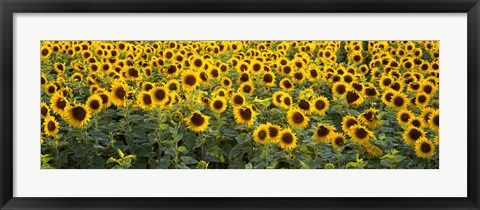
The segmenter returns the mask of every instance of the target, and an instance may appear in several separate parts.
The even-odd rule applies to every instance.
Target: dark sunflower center
[[[252,117],[252,112],[250,108],[246,108],[244,109],[240,109],[240,115],[242,118],[242,119],[246,120],[250,120]]]
[[[48,92],[51,93],[55,92],[55,87],[51,86],[48,88]]]
[[[196,77],[192,75],[187,75],[185,78],[185,83],[190,86],[191,86],[195,85],[196,81]]]
[[[387,93],[385,96],[386,101],[391,102],[394,94],[392,93]]]
[[[191,118],[191,122],[196,126],[200,126],[203,125],[205,121],[204,117],[200,114],[196,113],[195,112]]]
[[[234,95],[234,100],[235,104],[241,105],[241,103],[242,105],[244,101],[243,97],[242,97],[238,95],[236,95],[235,97]]]
[[[167,52],[166,54],[166,58],[169,59],[173,57],[173,54],[171,52]]]
[[[406,113],[402,113],[404,114],[401,114],[400,118],[402,122],[406,122],[405,123],[409,121],[410,117],[410,115]]]
[[[433,90],[433,89],[430,85],[426,85],[426,87],[425,85],[423,89],[425,93],[430,94]]]
[[[390,78],[387,78],[383,80],[382,83],[384,86],[389,86],[392,82]]]
[[[373,96],[377,95],[377,92],[375,88],[369,88],[365,89],[365,94],[368,96]]]
[[[177,69],[177,67],[173,65],[172,65],[168,67],[168,74],[172,74],[176,73]]]
[[[195,59],[194,62],[194,66],[199,67],[201,67],[203,63],[201,59]]]
[[[414,90],[418,90],[420,87],[421,86],[417,83],[411,83],[410,86],[410,88]]]
[[[310,75],[312,78],[316,78],[318,76],[318,72],[315,70],[310,70]]]
[[[41,107],[41,114],[44,116],[46,116],[48,112],[48,109],[45,107]]]
[[[285,80],[283,83],[284,87],[288,89],[290,89],[292,86],[293,85],[289,82],[291,81]]]
[[[407,62],[406,64],[405,62],[405,67],[407,68],[411,68],[412,67],[412,63],[411,62]]]
[[[290,104],[291,106],[291,99],[289,97],[285,97],[283,101],[284,101],[285,104],[289,106]]]
[[[302,99],[302,101],[301,99],[298,105],[299,108],[303,110],[310,110],[310,102],[309,104],[306,100]]]
[[[346,98],[348,103],[352,103],[358,100],[360,97],[356,92],[352,91],[348,91],[346,95]]]
[[[54,131],[56,128],[56,126],[54,122],[53,121],[49,121],[47,125],[48,130],[50,131]]]
[[[215,109],[219,109],[223,108],[223,102],[219,100],[216,100],[213,104],[213,105]]]
[[[408,134],[411,139],[416,140],[420,138],[421,136],[422,138],[422,134],[419,130],[415,129],[411,129],[413,130],[410,130]]]
[[[424,95],[422,95],[418,97],[418,102],[421,103],[425,103],[427,99]]]
[[[315,108],[318,110],[322,110],[326,107],[326,103],[322,100],[317,100],[315,103]]]
[[[47,49],[43,49],[42,51],[42,55],[45,56],[49,53],[49,50]]]
[[[105,94],[101,94],[100,96],[102,100],[103,105],[104,104],[108,103],[109,99],[109,97]]]
[[[178,88],[176,84],[175,83],[171,83],[169,86],[169,90],[177,90]]]
[[[294,75],[294,77],[298,80],[302,80],[304,76],[302,73],[298,72],[297,71]]]
[[[258,71],[261,69],[261,65],[256,63],[256,64],[253,65],[253,70],[257,72]]]
[[[334,141],[336,145],[340,146],[344,144],[344,138],[340,137],[336,137]]]
[[[128,71],[130,76],[134,77],[138,77],[139,75],[138,76],[138,71],[136,69],[132,68],[131,67]]]
[[[143,102],[147,105],[153,104],[152,103],[152,99],[150,95],[146,94],[143,96]]]
[[[360,139],[363,139],[367,137],[368,136],[368,132],[363,128],[359,128],[355,130],[355,136]]]
[[[92,70],[94,71],[98,70],[98,66],[96,65],[92,65]]]
[[[346,91],[346,87],[343,85],[338,85],[335,90],[338,94],[344,94]]]
[[[218,77],[219,75],[218,70],[215,69],[211,71],[212,76],[214,77]]]
[[[392,87],[391,85],[392,89],[397,90],[397,91],[401,89],[401,85],[397,82],[395,83],[393,83]]]
[[[267,136],[267,132],[263,130],[261,130],[258,134],[258,136],[260,140],[264,140]]]
[[[420,147],[420,150],[424,153],[429,153],[431,150],[431,146],[427,143],[423,142]]]
[[[230,85],[230,81],[229,80],[225,80],[223,81],[224,85],[229,86]]]
[[[303,123],[305,119],[303,115],[304,114],[298,113],[300,112],[296,112],[292,115],[292,119],[294,123],[298,124]]]
[[[278,134],[279,133],[277,128],[273,127],[270,127],[268,128],[270,137],[276,137]]]
[[[415,127],[420,127],[421,126],[421,122],[419,120],[415,119],[416,120],[412,120],[411,124]]]
[[[356,120],[352,119],[348,119],[346,122],[346,126],[348,129],[353,126],[358,124],[358,122]]]
[[[156,99],[160,100],[160,101],[165,99],[166,95],[166,92],[164,90],[160,89],[155,91],[155,95]]]
[[[289,144],[293,142],[293,135],[289,133],[285,133],[283,134],[281,139],[283,143]]]
[[[201,72],[199,75],[200,77],[203,81],[207,81],[208,79],[208,77],[206,73],[205,72]]]
[[[46,83],[46,79],[43,77],[41,77],[41,83],[42,85]]]
[[[83,121],[85,118],[87,114],[86,110],[84,108],[80,107],[74,107],[72,110],[72,115],[75,120],[79,121]]]
[[[248,93],[250,93],[252,89],[253,88],[249,85],[245,85],[244,87],[243,85],[243,92]]]
[[[283,68],[283,72],[286,74],[290,74],[291,70],[292,69],[288,66],[286,66]]]
[[[63,110],[66,106],[67,104],[65,100],[61,99],[59,100],[58,100],[56,104],[58,108]]]
[[[124,99],[125,95],[126,97],[126,92],[123,87],[120,87],[116,89],[114,93],[115,95],[118,99]]]
[[[317,130],[317,135],[321,137],[322,137],[329,136],[327,135],[331,132],[330,131],[327,127],[323,126],[320,126]]]
[[[363,113],[364,118],[368,121],[373,122],[375,117],[375,113],[373,112],[368,112],[364,114]]]
[[[90,102],[90,108],[94,109],[92,110],[97,110],[100,106],[100,102],[98,100],[94,100]]]
[[[343,77],[345,78],[343,78],[345,82],[350,83],[353,81],[353,78],[349,75],[345,76]]]
[[[439,115],[435,115],[437,116],[434,116],[433,121],[433,123],[437,126],[439,126]]]
[[[109,69],[109,65],[108,64],[104,64],[103,67],[102,67],[104,71],[110,70]]]
[[[422,64],[421,69],[425,71],[426,70],[428,69],[428,64]]]
[[[272,75],[268,74],[265,74],[263,78],[263,81],[267,83],[271,83],[273,80],[273,79]]]
[[[361,57],[358,55],[356,55],[353,57],[354,61],[358,61],[357,62],[361,60]]]
[[[287,61],[285,60],[281,60],[280,63],[282,65],[286,65],[287,63]]]
[[[357,83],[353,83],[352,86],[355,90],[360,91],[362,91],[363,87],[361,84]]]
[[[395,97],[393,101],[395,106],[399,107],[403,106],[405,102],[403,98],[401,97]]]

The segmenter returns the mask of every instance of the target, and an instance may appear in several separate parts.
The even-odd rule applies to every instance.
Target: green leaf
[[[179,158],[181,159],[183,164],[188,165],[193,164],[197,164],[198,162],[197,160],[189,156],[183,156]]]

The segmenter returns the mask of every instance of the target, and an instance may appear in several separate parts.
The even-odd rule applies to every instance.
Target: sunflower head
[[[340,133],[334,133],[331,138],[331,143],[333,147],[333,148],[337,149],[338,148],[346,143],[346,139],[344,134]]]
[[[137,98],[137,104],[144,110],[151,110],[155,105],[154,98],[151,93],[152,92],[146,91],[141,91]]]
[[[376,128],[380,126],[379,112],[377,109],[373,108],[368,108],[370,109],[367,109],[358,116],[358,118],[361,123],[369,128]]]
[[[413,126],[409,126],[404,132],[403,136],[403,140],[409,145],[415,145],[415,142],[419,139],[423,137],[425,137],[425,132],[421,129]]]
[[[209,117],[205,115],[203,115],[199,110],[195,111],[188,117],[185,120],[188,127],[190,129],[195,132],[200,132],[205,131],[208,127],[209,121]]]
[[[268,135],[268,141],[272,143],[278,143],[279,139],[280,132],[282,131],[282,128],[278,125],[270,123],[267,123]]]
[[[408,99],[405,94],[401,93],[397,93],[392,96],[392,100],[391,105],[394,109],[399,111],[405,109],[407,107],[408,103]]]
[[[308,124],[309,118],[304,114],[302,110],[295,108],[291,109],[287,112],[287,121],[291,127],[292,126],[294,128],[305,128]]]
[[[77,128],[81,128],[85,126],[90,120],[91,116],[90,112],[91,112],[87,106],[80,104],[75,104],[66,108],[64,115],[65,117],[67,122],[73,127]]]
[[[169,93],[169,89],[166,87],[161,85],[157,85],[157,86],[150,90],[150,93],[152,97],[153,101],[155,104],[159,104],[163,103],[168,99]]]
[[[70,104],[68,100],[65,97],[58,93],[57,93],[53,95],[50,100],[50,106],[52,109],[54,113],[61,115],[63,115],[63,114],[65,110]]]
[[[415,143],[415,150],[417,157],[426,159],[431,157],[434,155],[435,149],[434,145],[431,141],[424,137],[420,137]]]
[[[346,115],[348,116],[344,116],[342,120],[342,130],[345,132],[349,132],[353,126],[360,124],[359,119],[358,121],[357,117],[350,115]]]
[[[287,150],[291,150],[295,148],[296,146],[297,137],[296,137],[295,133],[292,132],[291,129],[288,128],[283,130],[279,133],[279,144],[282,149]]]
[[[196,89],[199,85],[201,81],[199,77],[198,73],[189,70],[183,72],[181,77],[182,85],[182,89],[186,91],[192,91]]]
[[[433,111],[429,118],[429,122],[428,123],[430,128],[434,130],[439,130],[439,110],[434,110],[436,111]]]
[[[102,98],[98,94],[94,94],[89,97],[86,103],[86,104],[88,107],[92,112],[93,113],[97,113],[101,111],[103,107],[102,108],[103,104]]]
[[[217,113],[221,113],[225,111],[227,108],[227,99],[226,101],[225,97],[219,96],[215,96],[210,103],[210,106],[211,110]]]
[[[48,136],[55,136],[58,132],[60,127],[58,122],[57,122],[53,116],[47,116],[44,121],[44,126],[43,124],[44,129],[44,133]]]
[[[253,137],[254,141],[255,141],[261,144],[265,144],[269,142],[269,126],[266,124],[262,124],[255,129],[253,133]]]
[[[328,99],[326,97],[322,96],[319,96],[313,100],[312,105],[314,111],[319,114],[323,114],[328,110],[330,103]]]
[[[369,143],[369,140],[372,135],[374,134],[365,127],[361,125],[355,125],[353,126],[352,126],[348,133],[351,137],[352,141],[353,141],[357,144],[359,144],[361,145]]]
[[[242,124],[248,125],[249,126],[253,125],[254,122],[257,114],[253,109],[251,106],[244,106],[240,107],[236,107],[234,110],[234,115],[237,122],[237,123]]]
[[[323,142],[323,143],[331,140],[332,137],[336,130],[336,128],[330,125],[318,124],[314,133],[313,139],[318,142]]]
[[[293,91],[295,88],[295,86],[291,80],[287,78],[285,78],[281,80],[279,84],[283,91],[288,91],[286,92]]]
[[[127,94],[128,90],[126,85],[122,83],[118,82],[114,82],[112,85],[111,92],[111,99],[114,105],[119,106],[125,106],[126,104]]]
[[[405,126],[409,126],[411,121],[414,117],[414,114],[410,111],[406,109],[405,109],[397,112],[397,122],[401,125]]]
[[[50,116],[50,108],[45,102],[41,102],[41,118],[43,119],[48,116]]]

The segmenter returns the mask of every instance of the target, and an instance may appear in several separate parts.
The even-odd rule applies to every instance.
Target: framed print
[[[434,209],[478,209],[478,11],[478,1],[338,1],[232,1],[114,1],[1,1],[1,99],[1,209],[67,209],[71,208],[102,209],[122,208],[133,209],[269,209],[276,208],[299,209],[355,209],[359,208]]]

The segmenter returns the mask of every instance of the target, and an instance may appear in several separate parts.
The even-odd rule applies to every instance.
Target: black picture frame
[[[0,153],[1,157],[0,170],[0,209],[162,209],[375,209],[479,209],[479,133],[479,72],[479,20],[480,6],[477,0],[363,0],[340,0],[336,1],[326,0],[258,0],[254,1],[244,0],[223,1],[219,0],[147,0],[138,1],[132,0],[71,0],[0,0],[1,20],[0,28],[1,32],[0,46],[1,50],[0,63],[1,67],[0,72],[0,117],[1,121],[0,132]],[[277,13],[282,12],[293,13],[467,13],[468,23],[468,137],[468,196],[464,198],[337,198],[40,198],[23,198],[13,197],[13,111],[16,107],[13,103],[13,13],[121,13],[201,13],[205,12],[220,13],[240,13],[255,12]]]

